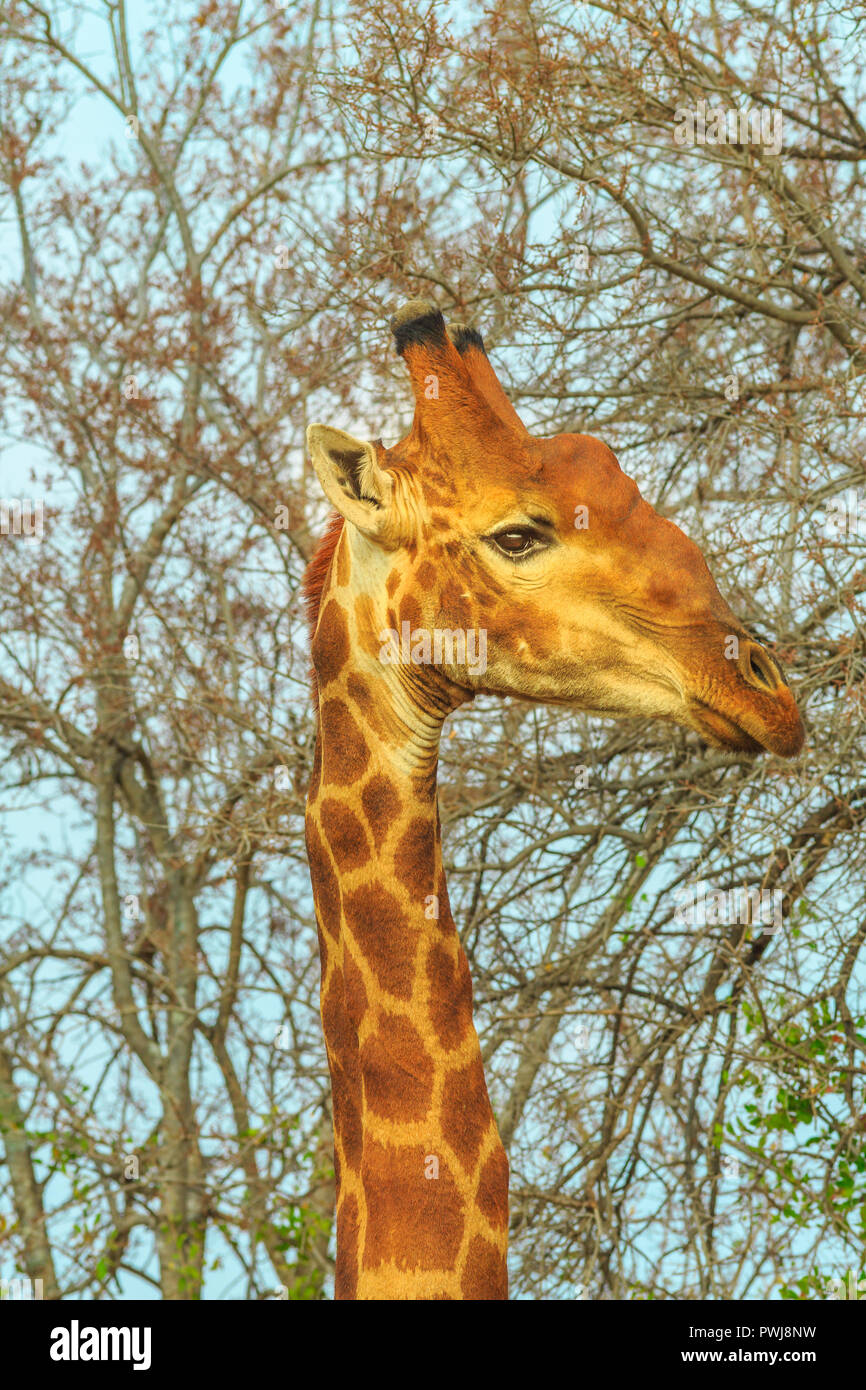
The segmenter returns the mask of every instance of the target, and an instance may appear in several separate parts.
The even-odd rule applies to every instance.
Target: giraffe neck
[[[307,804],[307,845],[317,913],[322,970],[321,1011],[332,1082],[337,1193],[337,1299],[473,1299],[506,1297],[507,1162],[490,1106],[472,1014],[472,989],[468,966],[450,911],[442,866],[436,784],[439,737],[444,716],[466,697],[416,668],[399,670],[380,661],[381,631],[417,619],[416,604],[396,586],[390,604],[374,570],[382,555],[346,527],[340,539],[324,589],[312,648],[319,686],[319,721],[313,776]]]

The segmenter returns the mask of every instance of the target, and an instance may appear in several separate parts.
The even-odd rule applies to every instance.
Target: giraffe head
[[[796,704],[774,657],[746,632],[720,594],[698,546],[646,502],[605,443],[578,433],[536,439],[529,434],[507,399],[475,330],[446,325],[438,309],[427,301],[412,301],[391,320],[396,345],[408,368],[416,403],[412,430],[392,449],[316,423],[307,430],[310,455],[323,489],[346,523],[362,648],[424,706],[483,692],[565,705],[611,716],[654,716],[692,729],[717,748],[794,756],[805,736]]]

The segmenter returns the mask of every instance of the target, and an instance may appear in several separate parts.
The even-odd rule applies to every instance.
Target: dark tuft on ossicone
[[[432,344],[443,345],[446,340],[445,322],[440,310],[431,300],[413,300],[404,305],[390,320],[390,325],[394,338],[397,352],[401,355],[409,344]]]
[[[462,354],[469,348],[477,349],[486,355],[486,350],[482,336],[477,329],[460,323],[453,322],[448,324],[448,332],[457,351]]]

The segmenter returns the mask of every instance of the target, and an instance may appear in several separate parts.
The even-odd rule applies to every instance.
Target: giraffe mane
[[[344,517],[336,511],[330,515],[326,529],[318,543],[304,572],[302,586],[311,641],[317,626],[324,587],[335,551],[344,527]],[[318,705],[318,692],[315,671],[311,663],[309,668],[313,703]]]

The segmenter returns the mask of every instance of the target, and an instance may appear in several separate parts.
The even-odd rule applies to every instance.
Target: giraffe
[[[392,449],[317,422],[307,432],[308,452],[334,515],[305,575],[318,729],[305,826],[322,961],[321,1012],[332,1084],[337,1194],[336,1299],[506,1299],[508,1164],[489,1099],[473,1017],[471,975],[449,906],[443,870],[436,783],[440,731],[447,716],[481,691],[609,714],[661,718],[691,728],[713,747],[795,756],[805,740],[797,705],[773,656],[748,634],[721,597],[698,547],[647,504],[605,444],[579,433],[534,439],[508,401],[476,330],[446,323],[434,303],[409,302],[390,320],[396,347],[408,370],[416,402],[411,431]]]

